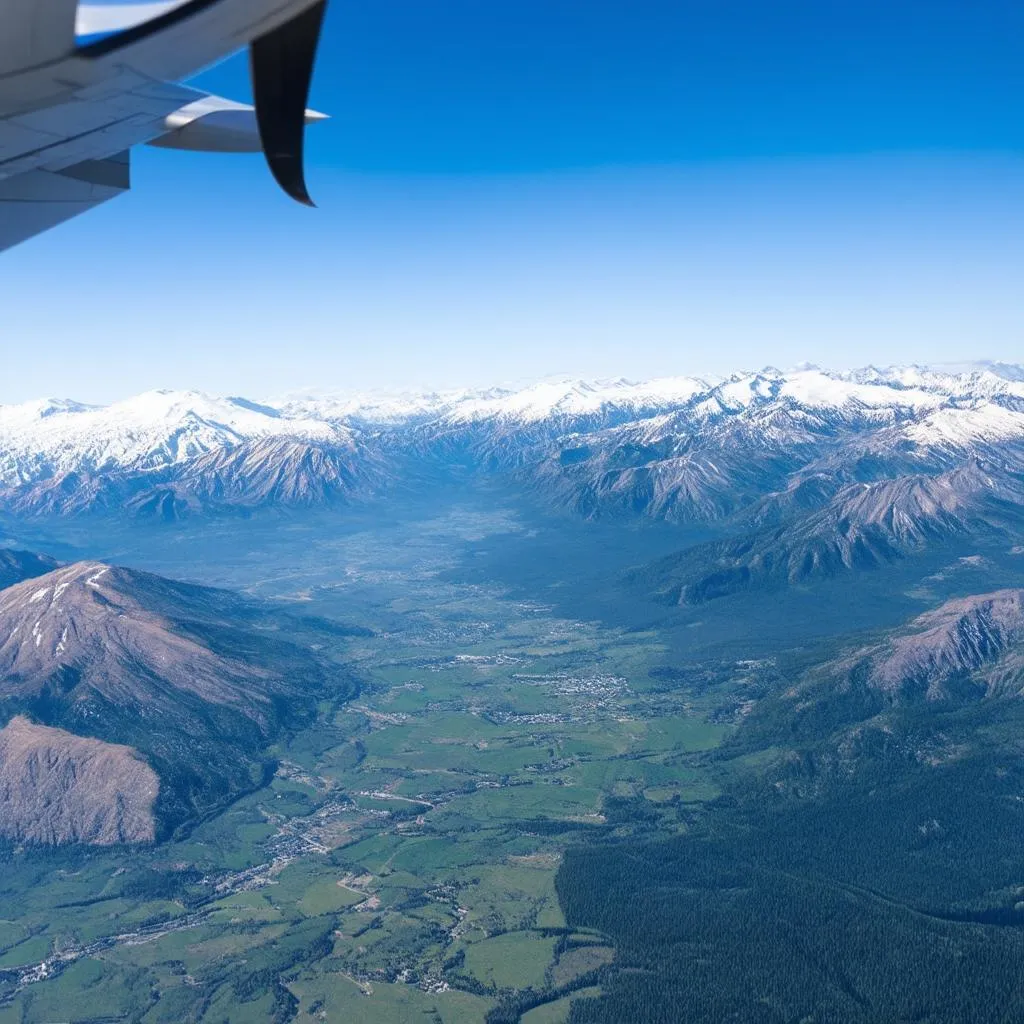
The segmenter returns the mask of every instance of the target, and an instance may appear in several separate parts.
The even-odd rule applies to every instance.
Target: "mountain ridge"
[[[806,503],[793,500],[789,515],[779,524],[760,507],[757,516],[765,516],[768,526],[694,546],[633,573],[630,578],[650,586],[664,602],[693,605],[749,590],[770,589],[828,579],[845,572],[884,566],[962,537],[1012,544],[1024,531],[1024,479],[974,460],[936,476],[920,474],[842,486],[834,493],[816,491]]]
[[[207,396],[199,392],[151,392],[104,408],[54,400],[0,408],[0,508],[16,515],[128,514],[161,517],[375,501],[415,465],[441,478],[455,466],[473,473],[504,475],[545,505],[589,518],[622,517],[717,523],[756,507],[774,493],[827,502],[826,478],[835,477],[832,495],[845,484],[911,474],[942,474],[973,458],[1024,467],[1024,368],[984,366],[954,373],[914,366],[832,372],[809,367],[787,372],[770,369],[718,378],[677,377],[648,381],[543,381],[518,390],[498,388],[405,396],[295,397],[269,402]],[[807,477],[820,486],[794,490]]]
[[[0,590],[25,580],[43,575],[58,568],[58,564],[54,559],[28,551],[0,548]]]
[[[866,685],[885,695],[888,701],[912,700],[945,701],[1024,695],[1024,589],[1005,589],[994,592],[950,599],[931,611],[925,612],[881,644],[864,648],[833,666],[831,671],[860,674]]]

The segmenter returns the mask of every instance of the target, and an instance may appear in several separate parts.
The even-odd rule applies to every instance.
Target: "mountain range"
[[[917,473],[869,482],[847,484],[827,499],[816,489],[810,501],[790,503],[792,514],[777,524],[691,547],[634,572],[633,578],[650,584],[657,596],[670,603],[697,604],[744,591],[770,589],[825,580],[847,572],[876,568],[959,541],[1001,544],[1010,552],[1024,533],[1024,479],[1018,474],[971,459],[956,468],[933,476]]]
[[[986,709],[1017,704],[1024,690],[1024,592],[1006,583],[1024,550],[1024,368],[989,366],[944,370],[910,367],[832,373],[813,368],[649,382],[547,382],[526,388],[384,398],[294,397],[269,403],[162,391],[102,409],[57,400],[0,409],[0,509],[7,517],[80,516],[162,520],[328,507],[343,517],[351,504],[394,501],[401,492],[497,479],[554,520],[595,519],[632,524],[658,520],[680,550],[596,582],[621,604],[623,582],[647,599],[728,619],[731,599],[794,588],[815,596],[817,584],[900,565],[921,567],[900,584],[922,592],[902,626],[894,602],[874,634],[857,634],[836,608],[832,643],[748,714],[735,742],[775,749],[782,735],[794,742],[779,779],[799,792],[815,792],[867,764],[944,762],[976,747],[968,718],[987,715],[1004,731],[1006,716]],[[351,697],[355,683],[325,652],[332,642],[315,624],[232,593],[93,561],[62,565],[44,556],[0,546],[0,837],[17,842],[147,843],[186,828],[266,780],[276,739],[309,722],[317,703]],[[984,560],[979,552],[1005,559],[975,592],[960,583],[933,592],[924,585],[947,565]],[[932,724],[923,739],[921,707]]]
[[[1024,487],[1024,368],[997,363],[947,368],[906,366],[834,372],[812,367],[739,373],[720,379],[681,377],[645,382],[546,381],[524,388],[386,396],[296,396],[270,401],[210,397],[196,392],[154,392],[103,408],[53,400],[0,408],[0,510],[15,516],[96,514],[161,519],[365,504],[413,489],[441,489],[455,479],[498,479],[546,511],[590,519],[699,524],[712,539],[644,571],[654,591],[670,602],[695,603],[755,587],[797,584],[906,558],[963,536],[1014,539]]]
[[[714,380],[683,377],[647,382],[544,382],[522,389],[384,397],[308,397],[266,402],[211,397],[195,392],[153,392],[103,408],[55,399],[0,408],[0,500],[10,511],[41,512],[131,507],[137,494],[168,488],[186,506],[201,508],[323,502],[375,495],[412,457],[439,467],[457,456],[479,469],[519,474],[549,501],[587,516],[630,514],[678,520],[717,520],[778,492],[781,499],[808,480],[831,479],[832,486],[912,472],[939,473],[970,457],[1018,463],[1024,438],[1024,369],[984,366],[953,373],[907,366],[836,373],[808,368],[786,373],[771,369]]]

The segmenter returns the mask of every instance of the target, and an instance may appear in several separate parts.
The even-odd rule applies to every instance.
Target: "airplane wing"
[[[79,4],[78,0],[0,0],[0,251],[116,196],[128,188],[127,153],[134,145],[150,143],[172,148],[234,152],[263,151],[275,177],[290,196],[309,204],[302,171],[303,125],[322,117],[306,110],[305,104],[326,0],[154,0],[131,4]],[[179,85],[176,81],[244,46],[249,42],[256,106],[237,104]]]
[[[51,144],[60,157],[40,162],[37,152],[3,161],[6,140],[24,140],[31,132],[43,139],[53,122],[24,117],[19,125],[0,120],[0,174],[11,165],[21,166],[21,171],[0,178],[0,252],[123,194],[130,188],[129,147],[148,138],[149,146],[199,152],[260,153],[263,145],[255,107],[179,86],[167,88],[163,96],[135,97],[131,93],[118,95],[115,110],[97,104],[90,113],[94,120],[104,122],[104,127],[92,136]],[[324,115],[306,110],[306,124],[323,119]],[[111,157],[104,155],[112,149],[120,149]],[[78,109],[75,114],[80,119],[86,113]]]
[[[305,184],[302,158],[304,126],[323,117],[305,109],[312,67],[327,0],[143,0],[133,3],[90,3],[77,0],[0,0],[0,251],[124,193],[129,188],[129,152],[133,146],[146,143],[184,150],[230,153],[263,152],[274,176],[292,198],[311,205]],[[175,83],[180,80],[249,43],[255,105],[232,102]]]
[[[130,187],[129,153],[127,151],[103,160],[90,160],[56,171],[34,170],[0,182],[0,251],[83,213],[121,194]]]
[[[0,69],[8,73],[54,61],[64,57],[74,49],[78,0],[0,0]]]

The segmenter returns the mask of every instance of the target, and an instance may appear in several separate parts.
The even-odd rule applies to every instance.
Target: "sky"
[[[0,256],[4,351],[0,403],[54,395],[101,403],[160,386],[266,398],[306,388],[349,391],[475,386],[555,375],[638,378],[812,362],[830,366],[995,359],[1024,362],[1024,5],[1001,0],[381,0],[332,0],[310,105],[332,116],[308,131],[308,179],[319,209],[302,209],[278,193],[260,157],[193,154],[142,148],[133,153],[134,192]],[[247,64],[242,55],[199,75],[194,84],[234,99],[248,99]]]

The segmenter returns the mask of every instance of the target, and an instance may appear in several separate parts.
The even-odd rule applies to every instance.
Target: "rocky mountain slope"
[[[0,482],[10,487],[74,473],[84,474],[157,468],[185,461],[209,451],[224,448],[252,438],[286,435],[326,441],[348,436],[345,430],[317,420],[283,416],[278,410],[239,398],[215,398],[195,392],[154,391],[105,407],[93,407],[70,401],[46,400],[14,406],[0,406]]]
[[[356,443],[320,442],[288,437],[274,437],[243,442],[237,446],[210,451],[167,472],[165,481],[158,483],[141,473],[130,481],[131,493],[121,501],[122,507],[136,517],[168,519],[199,513],[342,506],[380,496],[387,489],[388,477],[379,460]]]
[[[1024,590],[1015,588],[953,598],[899,626],[839,651],[831,640],[818,651],[815,661],[751,708],[732,742],[732,754],[762,753],[769,768],[755,786],[758,800],[794,797],[801,803],[819,797],[892,791],[905,794],[912,790],[929,797],[949,786],[953,807],[975,797],[978,785],[992,793],[1005,778],[1013,792],[1012,774],[1020,762],[1024,699]],[[910,835],[912,843],[935,837],[928,830]]]
[[[540,464],[540,490],[549,490],[564,507],[591,516],[627,514],[686,522],[718,519],[748,508],[753,513],[759,501],[775,492],[787,493],[808,480],[816,480],[823,498],[850,482],[867,482],[908,474],[941,473],[973,458],[1024,466],[1024,388],[1017,382],[992,380],[989,373],[947,378],[927,377],[927,386],[906,386],[893,375],[884,382],[864,383],[810,369],[792,374],[758,374],[737,377],[701,393],[677,411],[593,434],[567,438]]]
[[[68,732],[35,724],[17,715],[0,732],[0,834],[7,839],[52,846],[73,843],[97,845],[149,842],[157,836],[154,807],[160,787],[157,773],[131,748],[77,736]]]
[[[71,402],[50,401],[0,408],[0,500],[7,511],[17,514],[74,514],[84,512],[162,511],[225,507],[236,502],[250,508],[267,501],[285,504],[344,499],[363,489],[372,493],[378,482],[372,453],[364,453],[353,431],[338,423],[287,415],[276,409],[239,398],[218,399],[192,392],[153,392],[109,407],[94,408]]]
[[[953,470],[933,476],[917,474],[872,482],[846,485],[818,509],[812,499],[809,511],[794,500],[781,524],[689,548],[634,573],[632,578],[671,603],[697,604],[739,592],[808,583],[861,569],[873,569],[961,538],[1003,540],[1008,548],[1024,533],[1024,477],[972,460]]]
[[[854,677],[892,701],[924,700],[939,701],[1006,696],[1024,697],[1024,590],[1015,589],[954,599],[917,618],[904,630],[877,645],[862,649],[828,667],[831,673]]]
[[[76,563],[0,591],[0,720],[22,716],[65,732],[135,749],[157,773],[161,783],[156,812],[162,831],[206,812],[256,783],[266,769],[265,748],[281,730],[305,722],[326,685],[325,665],[306,648],[282,637],[281,630],[261,620],[255,629],[255,608],[231,593],[177,583],[150,574],[94,563]],[[42,797],[27,813],[46,814]],[[30,834],[35,819],[21,819],[22,832]],[[347,679],[338,680],[336,697],[344,697]]]

